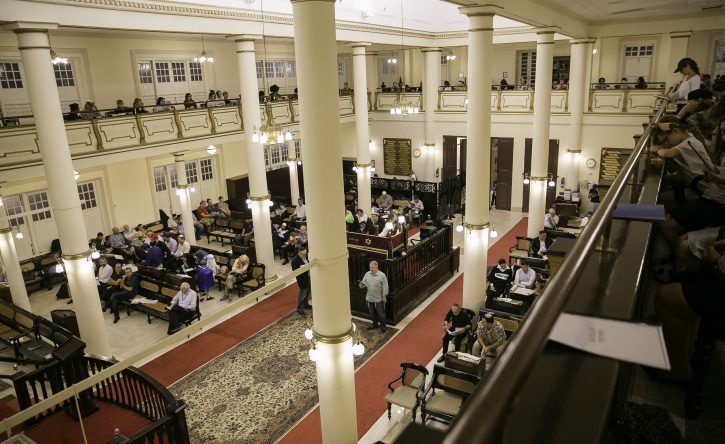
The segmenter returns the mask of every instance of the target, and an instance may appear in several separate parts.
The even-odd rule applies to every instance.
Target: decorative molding
[[[293,26],[293,16],[289,14],[266,12],[236,8],[228,8],[197,4],[181,4],[167,0],[140,1],[128,0],[24,0],[28,2],[81,7],[168,15],[169,14],[209,18],[230,19],[286,25]],[[343,30],[400,36],[401,28],[344,21],[336,21],[336,29]],[[414,38],[437,39],[464,38],[468,37],[468,31],[455,31],[437,32],[403,29],[402,34],[406,37]],[[536,28],[532,26],[515,27],[498,29],[493,31],[493,36],[533,33]]]

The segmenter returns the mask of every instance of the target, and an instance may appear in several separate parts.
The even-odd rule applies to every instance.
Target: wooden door
[[[461,174],[465,174],[466,168],[467,141],[467,139],[461,139],[460,142],[459,159],[458,166],[459,164],[458,173]]]
[[[559,151],[559,140],[549,140],[549,150],[547,172],[554,177],[554,187],[549,187],[547,183],[546,204],[546,209],[547,209],[553,206],[557,193],[558,177],[557,179]]]
[[[497,183],[496,196],[496,209],[511,211],[511,193],[513,177],[513,154],[514,138],[498,138],[497,145],[497,153],[496,176]],[[492,137],[492,148],[494,141]]]
[[[552,173],[556,177],[558,169],[559,140],[549,139],[549,151],[547,163],[547,173]],[[526,137],[525,144],[524,173],[531,173],[532,139]],[[546,184],[547,189],[546,206],[547,209],[553,205],[556,195],[556,183],[554,187],[550,187]],[[524,184],[523,188],[522,211],[527,213],[529,209],[529,185]]]
[[[524,169],[523,171],[526,175],[531,173],[532,140],[529,138],[525,138],[525,148]],[[523,184],[522,212],[529,212],[530,185],[529,184]]]
[[[455,177],[457,174],[457,136],[443,136],[442,170],[440,180],[443,181]]]

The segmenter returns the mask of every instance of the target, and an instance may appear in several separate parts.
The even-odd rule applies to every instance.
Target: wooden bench
[[[148,279],[142,279],[140,283],[139,292],[139,296],[156,300],[156,302],[147,304],[141,303],[133,303],[133,301],[123,301],[122,303],[126,308],[127,315],[130,316],[132,311],[137,311],[146,315],[149,325],[155,319],[161,319],[168,322],[169,316],[167,308],[171,303],[175,295],[179,292],[179,288],[174,288],[170,286],[163,286]],[[197,300],[196,309],[194,315],[186,320],[185,325],[190,325],[193,321],[201,318],[201,314],[199,304],[199,297],[197,293]]]

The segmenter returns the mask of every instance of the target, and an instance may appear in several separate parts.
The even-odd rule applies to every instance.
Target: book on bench
[[[137,296],[132,300],[129,302],[132,304],[153,304],[158,302],[160,302],[154,299],[148,298],[141,296]]]

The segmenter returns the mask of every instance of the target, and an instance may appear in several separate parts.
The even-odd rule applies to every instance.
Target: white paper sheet
[[[618,320],[599,318],[567,313],[561,313],[550,335],[549,339],[586,352],[615,359],[667,370],[671,369],[661,326]]]

